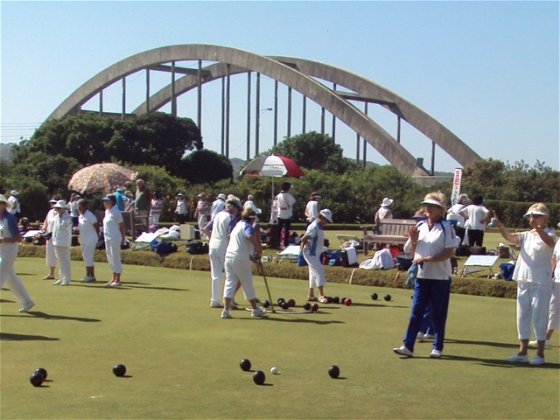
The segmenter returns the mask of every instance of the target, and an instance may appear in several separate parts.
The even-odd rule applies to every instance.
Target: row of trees
[[[158,113],[145,115],[133,120],[121,120],[93,115],[81,115],[46,122],[30,139],[13,147],[12,162],[0,161],[0,191],[5,192],[17,188],[22,194],[23,212],[35,220],[42,219],[48,207],[47,200],[54,194],[68,197],[67,183],[73,173],[82,167],[105,161],[113,161],[136,169],[152,190],[171,196],[180,191],[191,196],[203,191],[213,196],[220,192],[232,193],[243,199],[251,192],[268,217],[273,179],[267,178],[252,178],[233,180],[232,164],[222,156],[204,149],[200,132],[192,120]],[[421,186],[391,166],[372,165],[364,168],[343,157],[343,149],[327,135],[311,132],[286,139],[263,154],[275,153],[291,157],[304,169],[306,176],[298,180],[291,180],[294,186],[293,193],[297,197],[296,214],[302,218],[306,201],[312,191],[319,191],[324,199],[322,205],[331,209],[338,223],[372,222],[373,216],[383,197],[395,198],[393,210],[396,217],[408,217],[418,209],[420,200],[428,190],[441,190],[449,196],[451,189],[451,181],[429,187]],[[509,164],[488,158],[464,170],[462,191],[472,196],[483,195],[491,207],[498,208],[508,224],[515,227],[523,224],[518,210],[538,201],[550,204],[554,223],[558,221],[558,211],[560,178],[559,173],[539,162],[532,167],[522,161]],[[277,191],[280,183],[277,178],[275,182]]]

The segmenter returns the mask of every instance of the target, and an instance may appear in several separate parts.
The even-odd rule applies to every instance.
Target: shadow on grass
[[[34,273],[17,273],[18,276],[37,276],[40,274]]]
[[[514,363],[506,361],[502,359],[487,359],[472,357],[452,355],[446,354],[441,360],[454,361],[470,361],[477,362],[484,366],[493,367],[510,368],[514,368],[547,369],[560,369],[560,363],[546,363],[542,365],[536,366],[531,365],[528,363]]]
[[[55,338],[37,335],[20,334],[12,333],[0,333],[0,341],[58,341],[60,338]]]
[[[8,315],[4,314],[0,315],[0,317],[20,317],[25,316],[32,315],[37,318],[40,318],[48,320],[70,320],[84,322],[101,322],[100,319],[81,317],[69,316],[49,314],[41,311],[30,311],[26,314],[16,315]]]
[[[11,300],[5,299],[0,299],[0,303],[12,303],[15,301]]]
[[[319,325],[340,324],[345,324],[345,322],[336,320],[318,320],[306,318],[298,317],[291,315],[288,317],[267,317],[262,319],[270,321],[280,322],[303,323],[311,323]],[[248,319],[255,319],[253,318],[245,318]],[[241,319],[243,318],[238,318]]]
[[[73,286],[89,288],[95,288],[127,290],[136,289],[161,290],[184,292],[190,291],[188,290],[190,289],[176,288],[157,286],[150,286],[150,283],[130,282],[123,282],[120,287],[109,287],[104,284],[106,283],[72,283]]]
[[[466,340],[447,338],[446,336],[445,341],[446,343],[476,345],[495,347],[517,349],[520,345],[513,343],[504,343],[484,341],[470,340]]]
[[[389,303],[384,304],[381,302],[377,303],[352,303],[351,307],[352,306],[363,307],[373,307],[392,308],[409,308],[410,306],[393,305],[387,304]]]

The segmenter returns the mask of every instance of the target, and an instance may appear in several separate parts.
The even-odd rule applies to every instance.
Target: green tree
[[[178,175],[183,177],[193,184],[213,183],[225,179],[232,179],[233,175],[233,169],[230,161],[224,156],[208,150],[196,150],[191,153],[182,160],[178,171]]]
[[[341,174],[354,167],[354,164],[347,159],[343,157],[343,150],[341,146],[335,143],[329,135],[324,135],[313,131],[292,137],[286,138],[276,146],[269,150],[266,154],[272,154],[283,155],[291,158],[302,167],[310,169],[316,169]]]

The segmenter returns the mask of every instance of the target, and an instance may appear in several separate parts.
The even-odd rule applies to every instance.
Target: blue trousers
[[[413,352],[417,335],[422,325],[427,306],[432,303],[432,322],[434,330],[434,339],[433,348],[442,351],[443,349],[445,333],[445,326],[447,317],[449,302],[451,284],[451,280],[439,280],[423,279],[417,278],[415,283],[413,300],[409,324],[403,340],[404,345]]]

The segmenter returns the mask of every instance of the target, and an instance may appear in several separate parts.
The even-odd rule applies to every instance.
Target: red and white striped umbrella
[[[291,159],[287,157],[279,155],[271,155],[269,156],[260,156],[249,163],[246,167],[241,170],[240,174],[250,176],[293,177],[299,178],[304,176],[304,174],[300,167]]]

